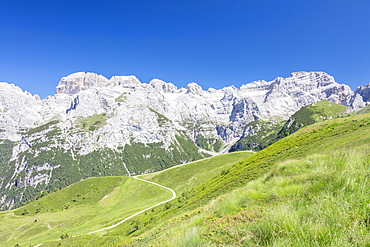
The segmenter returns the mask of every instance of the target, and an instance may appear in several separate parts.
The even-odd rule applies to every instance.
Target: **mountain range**
[[[242,140],[248,140],[261,125],[250,126],[254,123],[263,121],[272,124],[286,121],[301,108],[325,100],[330,103],[347,106],[345,112],[358,110],[368,105],[370,101],[370,84],[360,87],[353,92],[348,85],[336,83],[333,77],[323,72],[294,72],[287,78],[278,77],[272,81],[257,81],[243,85],[239,88],[232,86],[217,90],[212,88],[205,90],[195,83],[191,83],[185,88],[177,88],[174,84],[155,79],[147,83],[142,83],[134,76],[114,76],[109,79],[94,73],[78,72],[62,78],[56,88],[56,94],[43,99],[22,90],[18,87],[7,83],[0,83],[0,148],[1,152],[0,209],[14,208],[34,199],[36,195],[60,189],[87,177],[122,175],[130,176],[162,170],[171,166],[230,151],[252,149],[254,145],[244,145]]]

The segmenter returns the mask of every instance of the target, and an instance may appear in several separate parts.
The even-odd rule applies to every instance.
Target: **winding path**
[[[90,232],[84,234],[80,234],[76,236],[72,236],[72,237],[76,237],[78,236],[91,234],[107,230],[114,228],[118,226],[128,220],[151,209],[155,207],[166,203],[170,201],[171,201],[177,197],[177,195],[175,191],[169,188],[159,184],[149,181],[136,177],[138,176],[133,176],[134,179],[148,183],[158,186],[167,190],[171,192],[172,194],[172,198],[156,204],[138,212],[128,217],[123,219],[117,223],[108,227],[107,227]],[[36,247],[43,245],[42,244],[42,243],[40,244],[33,246]]]
[[[118,226],[119,225],[132,218],[153,208],[160,205],[164,204],[176,198],[177,196],[175,191],[169,188],[159,184],[153,182],[138,178],[139,177],[135,176],[131,178],[133,178],[137,180],[144,181],[142,182],[150,183],[168,190],[172,193],[172,198],[162,202],[156,204],[143,210],[136,213],[126,218],[111,226],[97,230],[84,234],[83,235],[91,234],[107,230],[111,229]],[[73,237],[75,237],[74,235]]]

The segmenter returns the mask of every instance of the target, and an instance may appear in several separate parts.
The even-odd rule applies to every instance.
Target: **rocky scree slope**
[[[1,164],[0,185],[0,208],[5,209],[18,206],[45,190],[49,191],[64,187],[83,178],[94,176],[121,175],[134,175],[163,169],[179,163],[193,160],[225,150],[241,138],[248,123],[258,120],[280,121],[288,118],[303,106],[325,100],[330,102],[349,106],[356,110],[368,104],[369,86],[361,87],[354,92],[346,85],[336,83],[333,77],[323,72],[297,72],[286,78],[279,77],[272,81],[256,81],[237,88],[232,86],[217,90],[211,88],[206,91],[195,83],[191,83],[185,88],[177,88],[174,84],[155,79],[148,83],[142,83],[134,76],[115,76],[109,79],[94,73],[78,72],[62,78],[57,86],[55,95],[43,99],[23,91],[16,86],[0,82],[0,145],[5,158]]]

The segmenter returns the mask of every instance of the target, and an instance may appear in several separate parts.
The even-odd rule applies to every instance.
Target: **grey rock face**
[[[370,104],[370,82],[369,84],[362,86],[358,87],[354,92],[352,96],[348,101],[348,103],[347,105],[351,106],[354,110],[358,110]]]
[[[76,94],[83,90],[85,90],[91,87],[96,87],[108,85],[108,79],[100,75],[98,75],[94,73],[90,73],[78,72],[62,78],[59,83],[56,89],[56,93]]]
[[[358,94],[363,97],[364,102],[370,102],[370,82],[369,84],[362,86],[358,87],[355,91],[354,93],[355,95]]]
[[[45,121],[39,113],[41,111],[42,107],[41,101],[40,101],[38,96],[32,96],[29,92],[24,92],[18,87],[11,84],[4,83],[0,83],[0,131],[0,139],[7,139],[15,141],[20,140],[20,136],[18,132],[25,128],[31,128],[43,124]]]
[[[134,76],[114,76],[109,80],[103,76],[93,73],[78,72],[70,75],[61,79],[56,89],[57,94],[63,93],[68,94],[77,94],[82,91],[90,88],[103,87],[122,85],[125,86],[132,86],[130,85],[140,84],[140,81]]]
[[[370,85],[358,88],[354,94],[347,85],[336,83],[333,77],[323,72],[297,72],[286,78],[279,77],[272,81],[257,81],[244,85],[240,89],[232,86],[218,90],[212,89],[205,91],[195,83],[189,83],[188,87],[178,89],[174,84],[155,79],[148,84],[142,83],[134,76],[114,76],[110,79],[94,73],[78,72],[62,78],[56,88],[57,94],[42,100],[29,94],[14,86],[4,83],[0,84],[0,125],[2,138],[15,140],[21,137],[20,130],[35,127],[54,119],[59,119],[62,126],[75,126],[78,119],[104,113],[110,116],[108,123],[112,130],[107,130],[105,135],[112,136],[118,133],[114,130],[123,130],[120,123],[124,121],[128,125],[132,124],[130,119],[136,119],[136,115],[141,115],[149,108],[163,115],[170,120],[171,125],[178,130],[185,130],[194,141],[199,133],[207,137],[220,137],[227,142],[239,137],[243,132],[244,125],[256,119],[287,119],[303,106],[326,99],[332,102],[351,106],[356,109],[364,106],[369,99]],[[141,133],[146,133],[139,139],[149,141],[153,138],[144,136],[157,130],[141,128]],[[138,131],[129,132],[136,128],[128,127],[124,130],[129,134],[121,138],[127,138]],[[156,118],[141,119],[146,124],[150,121],[156,121]],[[189,123],[193,123],[197,130],[193,130]],[[227,138],[221,129],[227,129]],[[101,134],[104,129],[97,131],[96,136]],[[121,139],[121,143],[127,143],[127,139]],[[98,145],[107,145],[100,142]]]

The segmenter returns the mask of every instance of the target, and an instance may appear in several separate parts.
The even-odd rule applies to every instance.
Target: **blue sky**
[[[60,78],[79,71],[95,72],[109,78],[114,75],[135,75],[144,83],[156,77],[184,88],[189,82],[196,82],[204,88],[220,88],[231,85],[238,86],[260,79],[271,80],[278,76],[286,77],[296,71],[324,71],[334,76],[337,82],[349,84],[352,89],[370,82],[370,1],[366,0],[347,1],[341,0],[224,0],[205,1],[143,0],[130,0],[82,1],[58,0],[10,1],[0,0],[0,81],[12,83],[34,94],[39,94],[42,98],[53,94]]]

